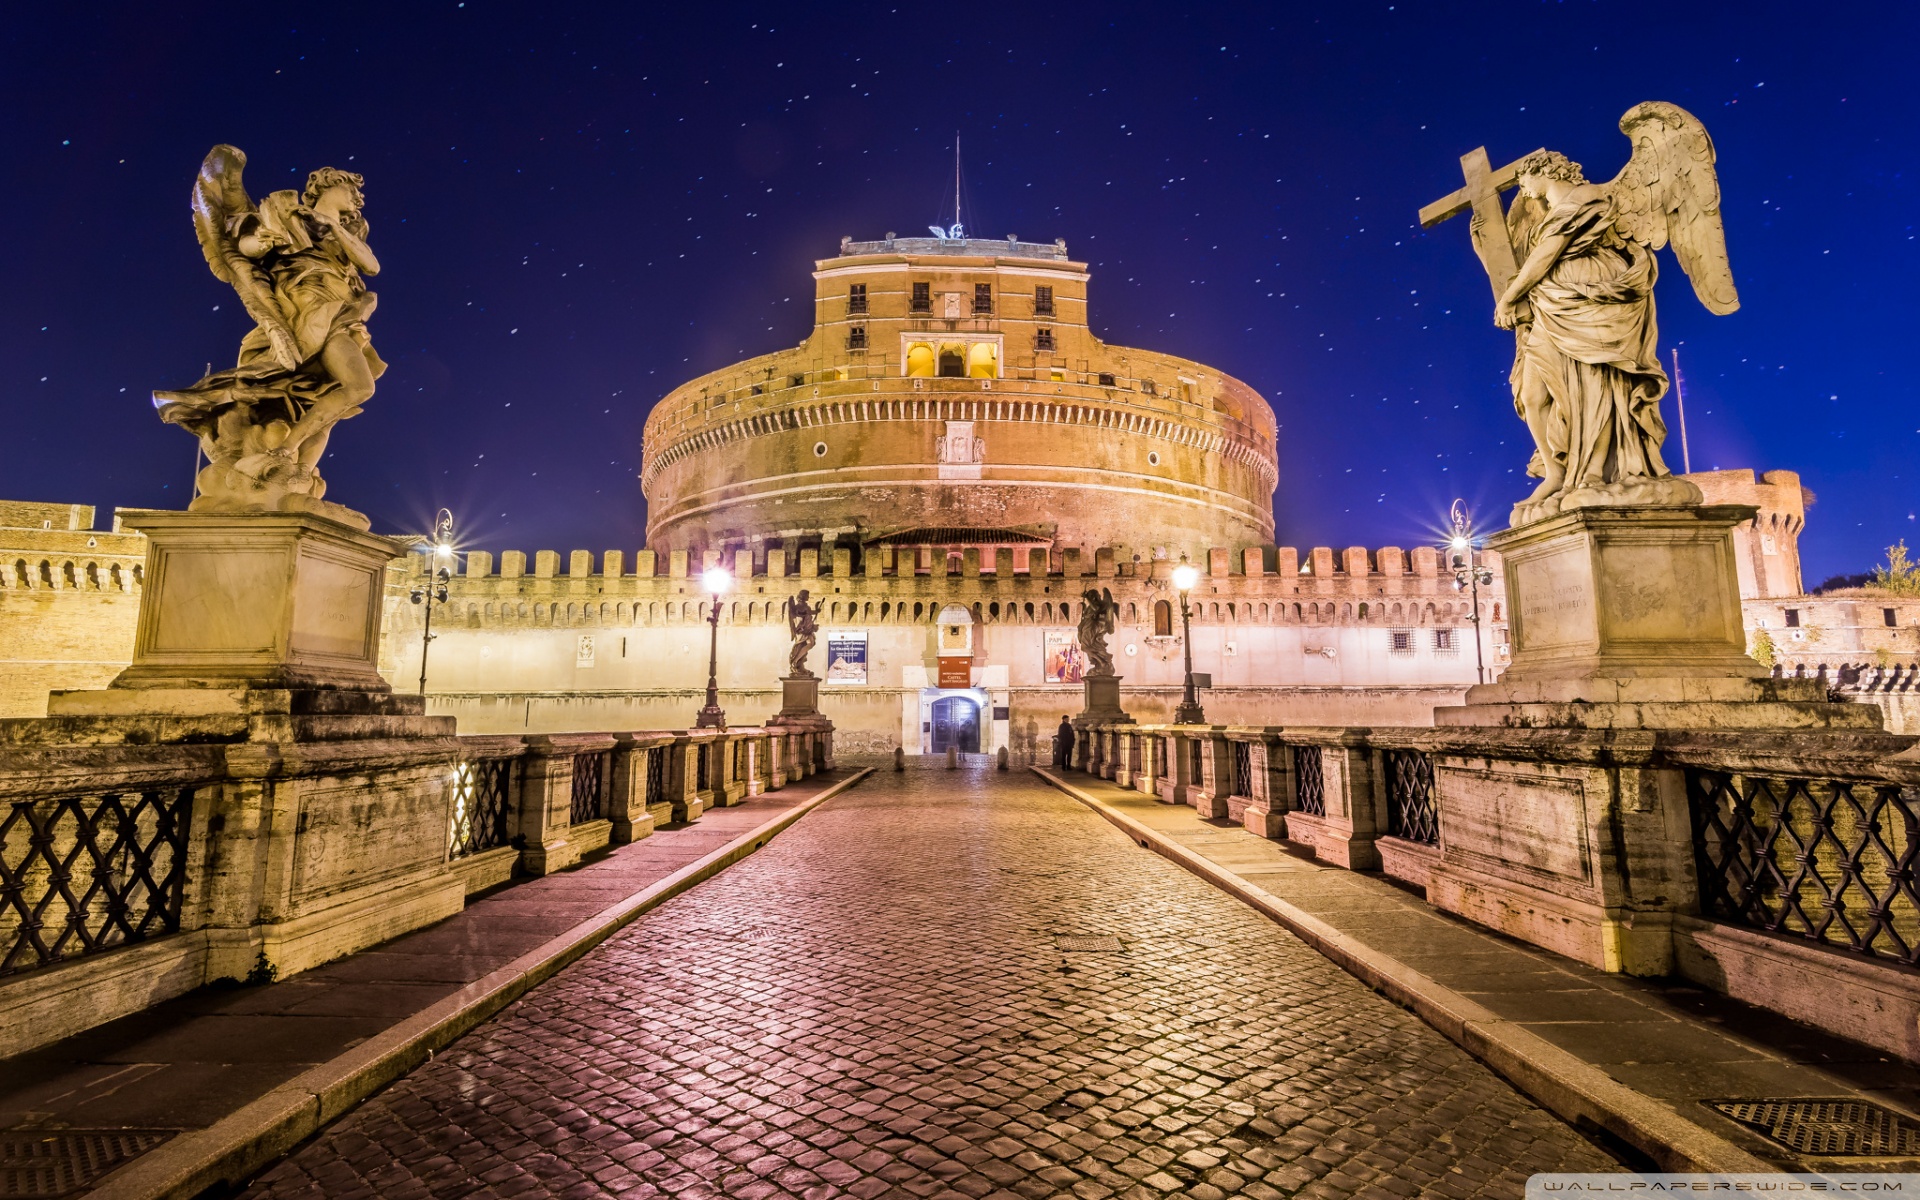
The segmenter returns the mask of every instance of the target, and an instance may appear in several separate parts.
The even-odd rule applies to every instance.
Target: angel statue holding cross
[[[1462,159],[1467,186],[1421,211],[1422,225],[1430,226],[1470,207],[1473,244],[1494,285],[1496,324],[1516,333],[1516,354],[1510,377],[1516,408],[1537,446],[1527,471],[1542,483],[1511,515],[1515,527],[1565,510],[1596,506],[1698,504],[1702,493],[1689,481],[1673,477],[1659,451],[1667,433],[1659,408],[1669,382],[1659,360],[1654,299],[1658,249],[1671,244],[1700,301],[1714,314],[1732,313],[1739,305],[1726,251],[1712,141],[1699,120],[1673,104],[1655,101],[1635,105],[1619,122],[1632,144],[1631,159],[1611,182],[1588,183],[1579,164],[1556,152],[1539,149],[1494,173],[1482,148]],[[1503,215],[1498,193],[1513,186],[1520,192]]]
[[[302,511],[316,513],[365,529],[368,518],[343,506],[322,501],[326,486],[317,469],[335,423],[360,412],[386,365],[372,347],[366,325],[377,300],[362,280],[381,269],[367,242],[361,175],[328,167],[311,173],[303,191],[275,191],[256,206],[243,187],[244,152],[224,144],[211,149],[193,186],[192,205],[196,233],[213,275],[232,286],[255,327],[241,340],[236,367],[210,373],[191,387],[152,394],[161,419],[195,433],[208,462],[198,473],[191,511]]]

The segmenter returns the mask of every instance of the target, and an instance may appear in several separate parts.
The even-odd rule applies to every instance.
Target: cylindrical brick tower
[[[651,545],[723,549],[779,538],[821,536],[858,542],[1096,546],[1149,543],[1201,550],[1272,542],[1271,500],[1277,479],[1274,413],[1251,387],[1210,367],[1168,355],[1106,345],[1088,330],[1086,264],[1069,260],[1064,243],[893,237],[875,242],[843,240],[839,256],[816,263],[815,329],[800,347],[750,359],[688,382],[660,401],[646,423],[642,476]]]

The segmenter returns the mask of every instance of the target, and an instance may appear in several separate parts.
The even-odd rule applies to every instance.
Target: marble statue
[[[1632,142],[1631,160],[1607,183],[1588,183],[1579,164],[1554,151],[1538,150],[1495,172],[1488,169],[1484,148],[1462,159],[1468,186],[1421,211],[1422,224],[1432,225],[1470,207],[1472,239],[1496,292],[1495,324],[1516,334],[1516,354],[1510,377],[1516,410],[1528,427],[1536,447],[1527,472],[1542,482],[1512,513],[1515,527],[1569,509],[1595,506],[1699,504],[1699,488],[1672,475],[1660,453],[1667,432],[1659,408],[1669,383],[1658,354],[1654,294],[1658,249],[1671,244],[1700,301],[1721,316],[1739,308],[1724,239],[1713,143],[1699,120],[1673,104],[1646,101],[1625,113],[1619,126]],[[1503,215],[1498,193],[1517,186],[1519,194]]]
[[[1115,632],[1118,606],[1108,588],[1089,588],[1083,592],[1081,614],[1077,629],[1077,640],[1090,665],[1085,674],[1109,676],[1114,675],[1113,660],[1106,640]]]
[[[787,613],[791,639],[789,678],[812,678],[813,674],[806,666],[807,657],[817,641],[817,616],[825,604],[824,600],[810,603],[810,592],[804,588],[788,602]]]
[[[160,417],[197,435],[208,462],[198,473],[191,511],[309,511],[367,528],[366,517],[322,499],[327,488],[317,469],[335,423],[360,412],[386,365],[371,346],[366,324],[377,302],[362,278],[379,273],[379,262],[368,247],[361,175],[327,167],[311,173],[303,191],[275,191],[255,205],[241,182],[247,156],[237,148],[219,144],[207,155],[192,191],[195,230],[213,275],[232,286],[255,327],[242,339],[236,367],[209,374],[191,387],[152,395]]]

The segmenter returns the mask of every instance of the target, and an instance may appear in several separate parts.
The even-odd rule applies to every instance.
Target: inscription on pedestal
[[[296,652],[357,658],[367,657],[370,625],[370,601],[373,577],[365,568],[309,556],[300,575],[290,642]]]
[[[1516,867],[1583,882],[1590,880],[1583,788],[1579,781],[1441,766],[1435,782],[1446,801],[1446,854],[1472,857],[1476,866],[1506,874],[1503,868]]]
[[[1594,640],[1593,586],[1585,544],[1574,544],[1514,563],[1511,581],[1525,641],[1530,646],[1542,648],[1585,644]]]

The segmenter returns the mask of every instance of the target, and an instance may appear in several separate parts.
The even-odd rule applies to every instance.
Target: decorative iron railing
[[[1326,808],[1322,748],[1318,746],[1295,745],[1291,747],[1295,780],[1295,807],[1297,811],[1312,816],[1325,816]]]
[[[570,801],[570,823],[578,824],[606,817],[606,788],[611,750],[574,754]]]
[[[1230,795],[1250,798],[1253,794],[1252,747],[1250,743],[1235,741],[1230,743],[1231,753],[1232,778],[1230,782]]]
[[[1198,738],[1188,740],[1187,746],[1189,759],[1188,768],[1188,784],[1195,788],[1204,788],[1205,780],[1205,755],[1203,742]]]
[[[642,751],[646,756],[645,803],[649,806],[670,803],[667,791],[668,761],[672,752],[672,746],[658,746]]]
[[[194,788],[176,785],[142,791],[69,795],[10,803],[0,821],[0,977],[175,932],[180,928]]]
[[[1435,796],[1432,760],[1427,752],[1414,749],[1387,749],[1382,752],[1385,768],[1389,835],[1416,843],[1437,845],[1439,841],[1438,817]]]
[[[696,743],[689,749],[696,757],[696,790],[704,792],[710,788],[710,745],[705,743]]]
[[[511,804],[514,761],[511,757],[461,762],[455,770],[450,816],[449,858],[457,859],[505,846],[508,841],[508,817]]]
[[[1688,767],[1685,771],[1703,915],[1767,931],[1800,937],[1910,966],[1920,966],[1920,892],[1915,884],[1920,865],[1920,788],[1892,783],[1751,775]]]

